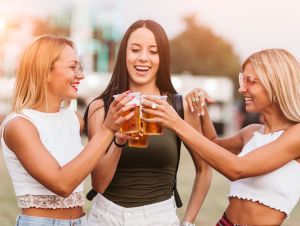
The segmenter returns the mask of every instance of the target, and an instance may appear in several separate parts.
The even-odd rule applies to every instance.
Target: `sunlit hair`
[[[66,46],[69,46],[75,50],[75,47],[73,42],[63,37],[54,36],[50,35],[44,35],[39,37],[32,43],[26,48],[21,57],[19,67],[18,67],[15,85],[12,101],[12,107],[14,111],[18,112],[26,108],[34,108],[45,104],[47,110],[47,95],[46,97],[47,89],[48,75],[51,70],[54,63],[58,60],[61,53]],[[67,106],[71,103],[67,99],[61,106]]]
[[[278,102],[279,106],[286,118],[292,121],[296,122],[300,122],[300,66],[294,56],[287,51],[282,49],[268,49],[253,54],[246,59],[242,66],[242,71],[249,62],[251,64],[259,79],[268,92],[269,97],[272,102]]]

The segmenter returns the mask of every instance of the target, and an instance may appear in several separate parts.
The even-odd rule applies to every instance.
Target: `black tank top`
[[[176,171],[178,156],[177,136],[173,131],[166,129],[163,130],[163,135],[157,136],[149,136],[149,144],[147,148],[131,148],[126,145],[123,149],[115,174],[110,184],[102,196],[117,204],[124,207],[134,207],[151,204],[169,199],[173,193],[174,179]]]

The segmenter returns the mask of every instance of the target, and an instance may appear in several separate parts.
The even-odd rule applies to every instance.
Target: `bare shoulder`
[[[104,106],[104,101],[101,99],[97,99],[92,102],[89,107],[87,124],[88,126],[88,137],[90,138],[100,129],[101,129],[100,125],[103,123],[105,115]]]
[[[286,130],[284,132],[281,137],[286,138],[284,139],[289,139],[289,142],[298,143],[299,143],[299,147],[300,145],[299,135],[300,133],[300,123],[298,123],[290,127]]]
[[[7,122],[3,132],[3,137],[6,144],[11,150],[15,150],[15,147],[19,145],[25,145],[25,143],[30,141],[39,139],[39,136],[37,128],[29,120],[22,117],[15,117]]]
[[[300,123],[298,123],[290,127],[286,130],[283,133],[276,141],[277,141],[277,144],[276,145],[280,147],[284,150],[291,154],[291,156],[295,159],[300,163],[300,142],[299,138],[300,130]]]
[[[262,129],[263,127],[263,125],[261,124],[251,124],[243,128],[240,132],[240,134],[242,138],[244,141],[244,143],[246,143],[250,140],[253,135],[253,133]]]
[[[88,118],[94,117],[96,112],[103,111],[104,113],[104,103],[103,99],[97,99],[93,101],[92,101],[89,107],[88,116]]]
[[[23,132],[27,133],[29,131],[20,131],[18,130],[25,129],[36,130],[36,128],[31,121],[23,117],[16,117],[14,118],[9,120],[5,126],[4,131],[4,133],[17,132]]]

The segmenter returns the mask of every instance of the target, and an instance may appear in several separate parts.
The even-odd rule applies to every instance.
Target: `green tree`
[[[240,67],[240,62],[239,58],[229,43],[221,37],[217,36],[211,29],[203,25],[197,23],[195,15],[191,15],[184,18],[186,25],[186,29],[181,33],[170,41],[171,49],[172,68],[172,72],[177,73],[182,73],[187,71],[194,75],[213,75],[228,76],[235,79]]]

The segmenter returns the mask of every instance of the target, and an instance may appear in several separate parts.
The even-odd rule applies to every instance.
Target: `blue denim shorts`
[[[16,220],[16,226],[87,226],[87,223],[86,216],[80,217],[82,218],[67,220],[63,220],[51,218],[38,217],[34,216],[23,215],[19,215]]]

